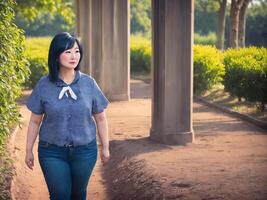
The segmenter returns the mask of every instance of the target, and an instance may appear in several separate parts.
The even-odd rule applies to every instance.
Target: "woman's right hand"
[[[32,151],[28,152],[26,152],[25,161],[26,165],[32,170],[33,170],[34,162],[34,155]]]

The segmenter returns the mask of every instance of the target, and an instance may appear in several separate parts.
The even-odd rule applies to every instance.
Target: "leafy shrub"
[[[51,39],[50,37],[30,37],[26,39],[26,53],[27,59],[29,63],[29,68],[31,72],[31,74],[27,80],[25,82],[24,86],[28,87],[29,88],[33,88],[39,79],[44,75],[48,73],[48,67],[47,62],[49,46]]]
[[[214,32],[211,32],[207,35],[201,35],[197,33],[194,34],[194,44],[205,45],[216,45],[216,40],[217,42],[216,35]]]
[[[38,58],[32,58],[34,59],[28,58],[29,64],[29,68],[31,72],[31,73],[28,79],[25,81],[24,86],[30,88],[34,88],[34,87],[38,81],[41,77],[48,73],[47,60],[48,59]]]
[[[23,31],[17,28],[17,26],[13,23],[14,17],[14,13],[13,9],[15,5],[15,0],[7,0],[5,1],[0,1],[0,63],[0,125],[0,147],[2,147],[4,140],[5,136],[9,133],[9,129],[11,125],[19,120],[20,114],[19,114],[16,102],[17,98],[21,95],[21,85],[25,80],[29,74],[29,71],[27,67],[27,61],[24,54],[25,40],[23,35]]]
[[[143,72],[147,73],[150,72],[151,64],[151,44],[150,40],[139,36],[131,36],[131,45],[130,47],[131,51],[130,60],[131,68],[131,72]]]
[[[30,59],[38,58],[47,59],[48,55],[49,47],[49,45],[52,39],[51,37],[27,37],[26,40],[26,54],[27,58],[32,58]]]
[[[194,48],[194,75],[193,89],[194,93],[199,94],[200,94],[211,88],[214,85],[222,81],[223,79],[224,71],[223,58],[223,54],[218,50],[214,47],[210,46],[205,46],[195,45]]]
[[[239,97],[239,101],[242,98],[252,102],[261,102],[261,105],[264,109],[264,106],[267,102],[267,49],[263,48],[249,47],[250,48],[237,49],[239,50],[230,49],[225,52],[225,60],[224,58],[225,68],[226,72],[224,78],[224,82],[225,90],[229,92],[233,96]]]

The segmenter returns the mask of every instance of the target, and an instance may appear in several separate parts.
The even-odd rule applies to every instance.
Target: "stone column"
[[[130,5],[129,0],[76,0],[77,22],[77,32],[83,44],[85,54],[82,65],[82,71],[91,75],[95,78],[101,88],[107,96],[109,100],[129,100],[130,94],[129,82],[130,76],[130,53],[129,48],[130,20],[129,15]]]
[[[91,35],[89,34],[89,30],[91,30],[91,17],[90,13],[92,12],[91,1],[83,0],[76,0],[76,5],[75,3],[76,11],[76,33],[81,41],[83,49],[83,59],[81,65],[81,69],[84,73],[91,74],[92,69],[91,68],[92,64],[91,66],[90,60],[91,61],[90,57],[92,52],[89,50],[91,50],[90,43],[90,39]]]
[[[192,59],[193,31],[193,0],[169,0],[165,1],[159,0],[152,0],[152,44],[153,48],[152,59],[153,94],[152,99],[152,125],[150,133],[150,138],[161,143],[172,144],[181,144],[183,145],[189,142],[192,142],[194,137],[192,125],[192,80],[193,66]]]

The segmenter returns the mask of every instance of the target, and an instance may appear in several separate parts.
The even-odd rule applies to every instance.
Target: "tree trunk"
[[[218,16],[217,31],[217,45],[216,43],[217,48],[223,50],[224,48],[224,41],[225,25],[225,14],[227,2],[227,0],[220,0],[220,7],[218,12]]]
[[[252,0],[244,0],[244,1],[239,14],[239,18],[238,35],[238,46],[241,47],[245,47],[245,36],[246,20],[246,12],[248,5],[251,1]]]
[[[243,1],[244,0],[232,0],[231,3],[230,20],[231,24],[230,33],[230,47],[234,48],[238,48],[238,30],[239,18],[239,14]]]

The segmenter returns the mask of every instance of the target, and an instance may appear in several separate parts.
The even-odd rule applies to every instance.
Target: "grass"
[[[25,42],[26,50],[26,55],[31,58],[47,58],[48,56],[49,46],[52,39],[51,37],[30,37],[26,38],[26,44]]]
[[[229,108],[234,111],[251,116],[260,120],[265,121],[267,122],[267,110],[263,111],[259,109],[259,103],[255,103],[246,101],[243,99],[239,102],[237,98],[231,96],[228,92],[224,91],[224,89],[223,85],[216,85],[210,90],[206,92],[202,95],[202,97],[212,103]]]

